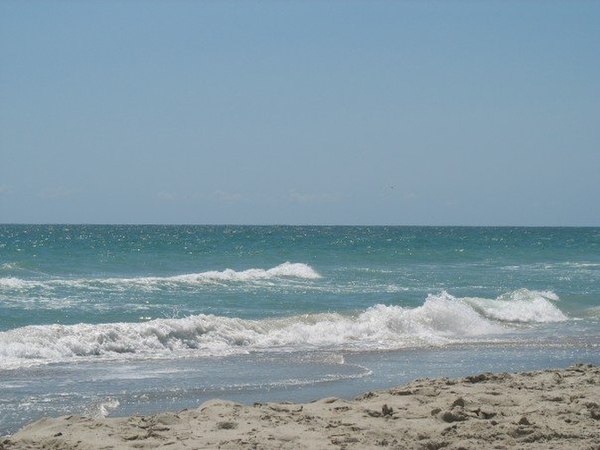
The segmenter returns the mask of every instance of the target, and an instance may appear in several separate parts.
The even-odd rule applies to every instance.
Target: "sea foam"
[[[567,316],[552,303],[556,302],[560,299],[553,291],[532,291],[525,289],[521,289],[500,296],[494,300],[477,298],[468,298],[464,300],[484,316],[498,321],[528,323],[538,323],[561,322],[567,320]]]
[[[227,282],[249,282],[281,278],[291,278],[307,280],[321,279],[321,275],[310,266],[303,263],[296,263],[286,262],[269,269],[253,268],[241,271],[236,271],[232,269],[226,269],[222,271],[211,271],[162,277],[151,276],[127,278],[88,278],[66,279],[22,279],[14,277],[6,277],[0,278],[0,289],[7,290],[50,289],[57,287],[92,288],[102,286],[129,288],[158,288],[165,285],[200,284],[207,284]]]
[[[313,268],[306,264],[286,262],[282,264],[267,270],[254,268],[242,271],[236,271],[231,269],[227,269],[223,271],[211,271],[194,274],[190,274],[164,278],[163,279],[169,281],[194,282],[227,281],[250,281],[283,277],[306,279],[318,279],[322,277]],[[160,278],[155,278],[155,280],[163,280]]]
[[[0,333],[0,366],[5,368],[81,358],[150,358],[157,357],[212,356],[251,352],[323,350],[377,350],[442,345],[450,343],[483,340],[511,329],[511,322],[528,323],[559,321],[568,319],[555,305],[535,291],[522,290],[507,294],[496,299],[456,298],[445,292],[428,296],[423,305],[413,308],[395,306],[377,305],[351,315],[335,313],[310,314],[273,319],[249,320],[204,314],[175,319],[159,319],[138,323],[120,323],[28,326]]]

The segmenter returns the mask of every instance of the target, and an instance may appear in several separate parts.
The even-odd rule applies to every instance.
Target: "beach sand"
[[[334,398],[327,398],[305,404],[269,403],[246,406],[227,401],[213,400],[205,403],[196,409],[150,416],[96,419],[76,416],[43,419],[27,426],[12,436],[0,440],[0,449],[34,448],[39,449],[225,448],[290,449],[300,448],[321,449],[327,448],[468,449],[600,449],[600,368],[588,365],[577,365],[564,369],[512,374],[484,374],[458,379],[418,379],[406,385],[383,391],[366,393],[350,401]]]

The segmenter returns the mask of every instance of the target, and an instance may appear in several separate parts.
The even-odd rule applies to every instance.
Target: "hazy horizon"
[[[5,222],[0,224],[3,226],[88,226],[92,227],[113,226],[130,226],[135,227],[154,226],[159,227],[163,226],[168,227],[325,227],[336,227],[375,228],[379,227],[394,228],[600,228],[598,225],[488,225],[443,224],[440,225],[420,224],[328,224],[302,223],[295,224],[277,223],[169,223],[86,223],[66,222],[62,223],[58,222],[54,223],[50,222],[46,223]]]

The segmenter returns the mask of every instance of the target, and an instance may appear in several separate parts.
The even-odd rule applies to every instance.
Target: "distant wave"
[[[282,277],[286,277],[306,279],[318,279],[322,277],[313,268],[306,264],[286,262],[282,264],[267,270],[263,269],[250,269],[238,272],[231,269],[227,269],[223,271],[212,271],[195,274],[182,275],[166,278],[166,280],[173,281],[193,282],[214,281],[249,281]]]
[[[494,299],[468,298],[456,298],[445,292],[428,296],[423,305],[415,308],[377,305],[351,316],[334,313],[312,314],[275,319],[249,320],[210,315],[196,315],[178,319],[158,319],[141,323],[122,323],[28,326],[0,333],[0,367],[6,368],[80,358],[133,358],[225,355],[238,353],[322,349],[371,350],[441,345],[456,342],[479,340],[514,329],[513,323],[534,323],[564,321],[568,318],[552,303],[559,299],[554,293],[518,290]]]
[[[286,262],[275,267],[268,269],[253,268],[242,271],[236,271],[228,268],[222,271],[212,271],[163,277],[106,278],[55,279],[43,280],[22,279],[15,277],[8,277],[0,278],[0,289],[24,290],[29,289],[39,289],[69,286],[69,287],[90,288],[101,286],[152,288],[160,287],[162,285],[187,284],[206,284],[224,282],[248,282],[280,278],[293,278],[309,280],[318,279],[322,276],[307,264]]]

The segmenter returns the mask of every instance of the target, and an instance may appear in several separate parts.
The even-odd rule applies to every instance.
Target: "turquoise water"
[[[325,395],[351,396],[368,389],[388,386],[420,376],[458,375],[487,370],[513,370],[562,366],[579,361],[600,363],[600,228],[355,227],[219,226],[66,226],[0,225],[0,435],[41,416],[76,413],[119,415],[195,406],[215,396],[250,402],[258,400],[308,400]]]

